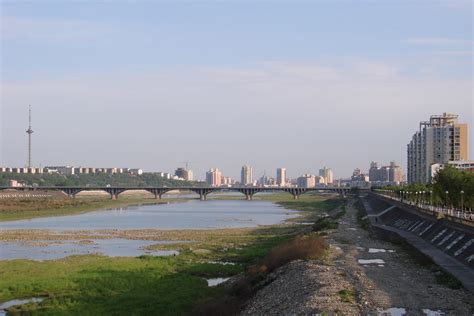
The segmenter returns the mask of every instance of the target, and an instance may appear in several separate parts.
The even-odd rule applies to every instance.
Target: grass
[[[122,258],[111,258],[99,256],[73,256],[57,261],[34,262],[25,260],[5,261],[0,262],[0,271],[8,271],[8,273],[3,272],[0,279],[1,301],[19,297],[44,296],[49,297],[44,302],[22,307],[27,310],[36,309],[42,313],[93,314],[148,314],[152,313],[165,314],[174,314],[173,311],[185,311],[192,307],[197,300],[213,294],[214,289],[207,287],[206,281],[192,273],[175,271],[181,264],[178,259],[158,257]],[[222,270],[224,266],[214,265],[213,269],[223,274]]]
[[[321,233],[327,230],[336,229],[338,228],[338,220],[342,218],[346,213],[346,206],[344,203],[343,205],[339,204],[338,206],[340,206],[340,211],[338,211],[334,214],[330,216],[326,216],[318,218],[313,225],[312,228],[314,232],[319,232]]]
[[[345,289],[338,291],[338,294],[342,302],[353,303],[355,300],[355,294],[353,291]]]
[[[364,206],[360,198],[354,203],[354,206],[357,210],[357,216],[356,214],[357,220],[357,221],[360,227],[365,230],[368,231],[370,230],[370,221],[367,217],[366,219],[365,217],[367,214]]]
[[[126,315],[156,314],[165,315],[198,314],[205,310],[207,315],[215,315],[220,310],[235,314],[243,300],[254,293],[256,286],[268,273],[292,260],[320,257],[326,247],[319,235],[298,236],[307,229],[300,225],[292,226],[276,226],[248,229],[170,232],[176,240],[195,240],[177,245],[156,245],[155,249],[169,248],[181,250],[177,257],[157,257],[145,256],[134,258],[119,257],[113,258],[95,255],[79,256],[71,256],[63,259],[39,262],[26,260],[0,261],[0,302],[17,298],[42,296],[48,298],[42,302],[23,305],[19,309],[23,313],[99,315],[103,314]],[[327,201],[315,196],[309,195],[301,200],[279,201],[287,207],[297,210],[301,207],[305,210],[304,216],[315,218],[339,205],[341,201]],[[232,276],[243,272],[245,277],[230,289],[226,290],[222,287],[208,287],[205,278]],[[238,264],[234,265],[211,264],[208,260],[223,261],[231,261]],[[114,203],[130,203],[132,199],[124,199],[116,201],[103,201],[110,207]],[[58,210],[63,214],[66,210],[62,208]]]

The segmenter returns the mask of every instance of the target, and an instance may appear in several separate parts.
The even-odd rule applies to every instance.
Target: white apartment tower
[[[252,171],[252,167],[248,165],[244,165],[241,170],[241,185],[252,185],[253,183]]]
[[[281,187],[284,187],[286,184],[286,168],[278,168],[277,171],[277,182],[276,184]]]

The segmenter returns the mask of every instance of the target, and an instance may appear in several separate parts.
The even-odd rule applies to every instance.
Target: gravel
[[[443,312],[447,315],[474,315],[474,295],[463,289],[451,289],[437,283],[434,273],[427,269],[419,266],[400,248],[393,244],[371,238],[367,232],[359,227],[356,220],[356,211],[350,202],[346,214],[342,219],[338,229],[328,234],[327,240],[330,245],[329,256],[323,261],[294,261],[278,269],[268,277],[268,285],[261,289],[247,304],[241,315],[315,315],[319,314],[336,315],[390,315],[379,313],[392,307],[392,311],[405,309],[408,315],[425,315],[422,310],[427,309]],[[383,265],[376,264],[362,265],[357,260],[373,260],[376,259],[383,260]],[[368,252],[372,249],[389,249],[394,251]],[[351,294],[347,300],[340,292]]]

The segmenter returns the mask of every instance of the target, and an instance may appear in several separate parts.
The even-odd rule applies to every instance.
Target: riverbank
[[[243,315],[278,315],[283,314],[300,315],[319,314],[366,315],[473,315],[474,309],[471,293],[460,287],[460,283],[445,273],[438,267],[415,251],[400,245],[382,241],[373,237],[358,220],[358,212],[351,201],[336,225],[325,233],[329,249],[325,260],[304,260],[294,261],[276,271],[272,281],[258,292],[246,305]]]
[[[242,272],[250,265],[267,254],[269,250],[303,232],[310,230],[310,225],[301,225],[293,221],[282,225],[251,228],[204,230],[184,230],[162,231],[154,230],[98,231],[65,232],[57,233],[46,231],[4,231],[0,233],[0,240],[22,240],[26,242],[33,242],[38,240],[79,239],[89,240],[91,237],[136,239],[180,241],[176,244],[157,244],[151,249],[179,249],[179,255],[168,257],[143,256],[135,258],[111,258],[97,255],[71,256],[63,259],[39,262],[27,260],[16,260],[0,261],[0,302],[16,298],[37,297],[46,297],[44,301],[24,305],[19,308],[23,311],[33,310],[47,313],[116,314],[182,314],[191,311],[204,300],[220,297],[225,292],[219,287],[208,287],[206,278],[223,277],[230,277]],[[324,198],[313,195],[308,195],[300,200],[295,201],[279,197],[281,203],[287,203],[285,207],[297,210],[301,207],[304,211],[299,221],[306,221],[328,212],[333,206],[341,205],[341,201],[329,202]]]
[[[78,197],[73,199],[69,198],[60,198],[56,197],[52,198],[22,199],[17,199],[3,200],[0,204],[0,222],[9,221],[58,216],[73,215],[93,211],[100,209],[122,207],[139,204],[154,204],[167,203],[167,200],[157,200],[146,195],[126,195],[117,200],[112,200],[107,196],[97,195],[95,196],[88,196]]]

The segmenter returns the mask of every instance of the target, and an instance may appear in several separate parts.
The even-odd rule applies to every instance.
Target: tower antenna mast
[[[29,127],[27,131],[26,132],[28,135],[28,168],[31,168],[32,146],[31,143],[31,135],[33,132],[32,128],[31,127],[31,105],[29,105]]]

